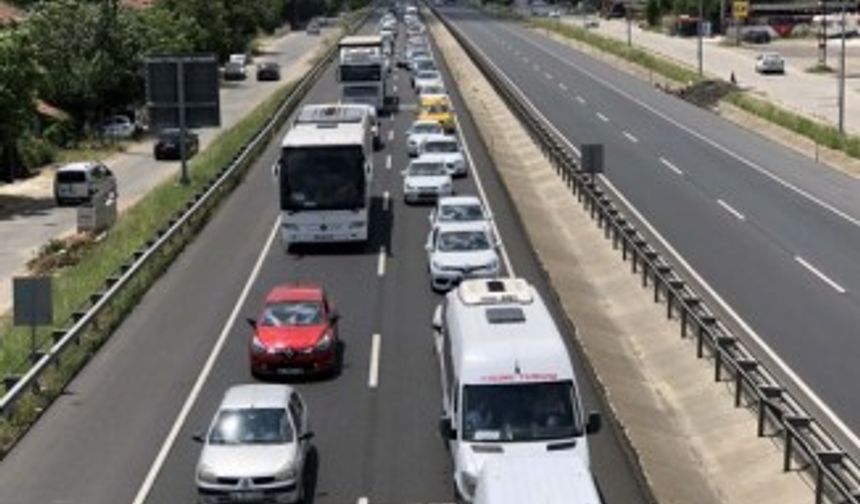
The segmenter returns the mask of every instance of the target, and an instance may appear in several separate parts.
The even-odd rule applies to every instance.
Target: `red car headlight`
[[[252,353],[259,354],[267,353],[268,349],[259,339],[256,335],[253,336],[251,341],[251,345],[250,345]]]
[[[323,352],[329,350],[333,342],[333,338],[331,332],[327,332],[317,343],[314,348],[316,351]]]

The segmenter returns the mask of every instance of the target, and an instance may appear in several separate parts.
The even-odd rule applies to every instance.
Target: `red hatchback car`
[[[255,376],[286,376],[313,373],[334,372],[337,362],[338,333],[337,328],[338,315],[323,288],[313,285],[285,285],[276,287],[267,295],[264,306],[257,320],[247,319],[254,331],[249,345],[251,370]]]

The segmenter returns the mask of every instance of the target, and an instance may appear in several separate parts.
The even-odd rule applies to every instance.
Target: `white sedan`
[[[307,408],[298,393],[291,386],[254,384],[234,386],[227,390],[207,433],[195,436],[195,440],[204,444],[195,473],[200,504],[231,502],[267,501],[289,503],[302,501],[304,494],[304,468],[313,435],[307,427]]]
[[[755,71],[762,74],[769,73],[774,73],[785,74],[785,61],[783,57],[777,53],[762,53],[757,56],[755,64]]]
[[[441,197],[453,194],[453,185],[451,177],[444,164],[437,161],[426,161],[420,158],[411,162],[402,173],[404,177],[404,202],[409,203],[415,203],[425,201],[434,201]]]
[[[462,177],[467,175],[467,168],[465,159],[456,137],[448,135],[428,135],[423,140],[419,147],[418,155],[424,159],[443,162],[453,177]]]
[[[413,79],[413,87],[417,89],[422,86],[431,85],[444,85],[442,79],[441,74],[436,70],[423,70],[416,73]]]
[[[420,146],[426,138],[439,135],[444,135],[444,129],[437,121],[431,120],[420,120],[414,122],[406,132],[406,137],[407,151],[408,155],[413,157],[419,155]]]
[[[498,245],[491,232],[487,223],[483,222],[461,223],[440,224],[431,230],[425,247],[428,254],[428,258],[432,289],[438,291],[446,291],[457,285],[461,280],[469,278],[496,278],[501,270],[497,251]]]
[[[489,223],[491,216],[485,209],[481,201],[477,196],[467,195],[460,196],[450,196],[439,198],[435,207],[431,212],[429,217],[431,228],[437,225],[443,225],[449,223]]]

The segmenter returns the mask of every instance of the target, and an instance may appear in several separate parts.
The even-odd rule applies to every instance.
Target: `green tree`
[[[11,180],[18,174],[16,168],[18,166],[17,143],[30,132],[35,116],[35,85],[38,79],[38,71],[30,51],[30,45],[23,40],[20,31],[7,31],[0,33],[0,175],[7,180]]]
[[[661,13],[661,9],[660,0],[647,0],[645,12],[646,20],[649,26],[657,26],[660,22]]]

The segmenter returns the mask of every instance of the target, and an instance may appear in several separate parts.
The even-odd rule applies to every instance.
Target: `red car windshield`
[[[314,301],[290,301],[286,302],[271,303],[266,305],[262,318],[261,325],[267,327],[298,326],[320,325],[323,320],[323,312],[321,303]]]

